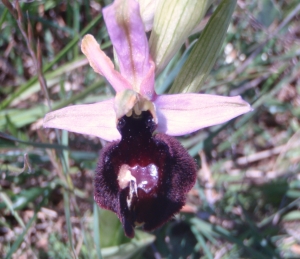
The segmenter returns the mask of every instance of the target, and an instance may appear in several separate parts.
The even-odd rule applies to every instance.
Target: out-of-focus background
[[[73,104],[98,102],[113,96],[113,91],[105,81],[89,67],[87,61],[80,50],[80,38],[88,32],[94,35],[108,55],[112,57],[112,48],[101,14],[101,8],[111,1],[20,1],[22,19],[18,22],[23,26],[26,37],[21,33],[16,19],[4,5],[0,3],[0,250],[1,258],[122,258],[250,258],[254,259],[287,258],[300,258],[300,36],[300,5],[298,0],[239,0],[221,53],[201,92],[228,96],[239,95],[253,105],[254,111],[218,126],[208,128],[179,139],[199,164],[198,181],[187,197],[187,203],[180,214],[168,223],[152,233],[137,231],[135,239],[131,240],[126,238],[117,218],[110,212],[99,209],[93,201],[93,179],[99,151],[105,143],[94,137],[42,128],[42,118],[48,111],[46,92],[40,85],[35,67],[35,61],[43,64],[39,74],[44,76],[53,109]],[[168,91],[163,83],[170,74],[164,73],[165,79],[157,78],[157,91]],[[172,62],[176,63],[197,33],[187,42]],[[217,5],[216,1],[207,13],[207,19]],[[31,25],[31,30],[27,30],[27,18]],[[34,59],[31,50],[36,53]]]

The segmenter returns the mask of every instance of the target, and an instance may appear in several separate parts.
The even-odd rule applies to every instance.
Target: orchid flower
[[[116,0],[113,4],[103,9],[104,18],[110,38],[116,53],[119,66],[119,72],[115,69],[111,60],[106,56],[93,36],[88,34],[82,39],[81,48],[94,71],[105,77],[116,92],[116,98],[92,104],[70,106],[47,114],[44,120],[44,127],[68,130],[74,132],[96,136],[112,142],[104,147],[100,155],[95,178],[95,200],[100,207],[111,210],[116,213],[122,223],[125,233],[129,237],[134,237],[134,226],[142,226],[144,230],[150,231],[162,225],[181,209],[185,202],[185,196],[195,183],[197,167],[194,160],[173,136],[185,135],[206,127],[222,123],[251,110],[250,105],[242,100],[240,96],[232,97],[217,96],[205,94],[190,94],[156,95],[155,90],[155,61],[151,58],[148,42],[140,12],[139,5],[135,0]]]

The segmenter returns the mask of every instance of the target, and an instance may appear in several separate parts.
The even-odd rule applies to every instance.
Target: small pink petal
[[[104,76],[109,82],[116,91],[117,92],[127,89],[131,89],[131,85],[129,83],[119,72],[114,69],[114,65],[111,61],[101,49],[99,45],[93,36],[88,34],[82,40],[81,45],[81,49],[89,61],[90,64],[94,71]]]
[[[95,136],[103,139],[109,141],[117,140],[121,138],[120,134],[116,127],[116,117],[115,112],[113,107],[114,103],[114,99],[110,99],[102,102],[94,103],[96,104],[77,105],[66,107],[49,113],[45,115],[43,126],[46,128],[54,128],[66,130],[73,132]]]
[[[155,82],[155,65],[153,61],[151,59],[150,63],[151,65],[150,69],[145,77],[141,83],[140,91],[139,92],[142,96],[147,97],[148,100],[152,100],[155,99],[156,95],[154,88]]]
[[[176,136],[192,133],[202,128],[222,123],[252,110],[251,106],[239,96],[231,97],[227,97],[214,95],[200,94],[177,94],[175,95],[162,95],[157,97],[154,103],[155,103],[157,109],[158,123],[158,131],[163,132],[169,135]]]
[[[113,4],[103,9],[103,14],[110,38],[117,53],[120,70],[122,75],[130,82],[133,87],[133,90],[140,92],[140,86],[145,77],[147,76],[148,72],[151,68],[151,64],[149,52],[148,40],[145,33],[143,23],[140,14],[139,3],[135,0],[115,0]]]

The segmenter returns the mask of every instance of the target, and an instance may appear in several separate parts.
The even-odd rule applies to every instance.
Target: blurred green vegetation
[[[183,211],[167,224],[152,233],[137,231],[135,238],[131,240],[125,237],[119,221],[111,212],[99,209],[93,200],[93,178],[99,152],[103,144],[99,139],[72,133],[42,129],[42,117],[49,111],[34,68],[33,60],[15,19],[4,5],[0,3],[0,198],[0,255],[4,258],[220,258],[267,258],[300,258],[300,72],[300,5],[298,0],[266,0],[260,1],[240,0],[237,5],[221,52],[202,90],[206,93],[224,95],[239,95],[252,104],[254,111],[222,125],[211,127],[181,138],[181,142],[197,160],[200,166],[197,184],[189,194]],[[80,37],[89,32],[94,35],[108,55],[112,56],[112,49],[101,14],[101,6],[107,5],[111,1],[21,1],[24,27],[29,19],[32,28],[32,47],[35,51],[40,41],[43,69],[53,109],[73,104],[101,101],[112,96],[113,91],[106,82],[89,67],[79,48]],[[163,73],[157,79],[157,93],[167,92],[195,41],[201,33],[191,36]],[[206,17],[211,15],[216,6],[215,2]]]

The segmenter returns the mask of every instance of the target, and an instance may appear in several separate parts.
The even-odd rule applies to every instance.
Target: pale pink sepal
[[[251,106],[240,97],[241,96],[230,97],[202,94],[178,94],[174,95],[165,95],[157,96],[155,103],[157,111],[158,121],[158,131],[174,136],[178,136],[191,133],[203,128],[222,123],[252,110]]]
[[[132,84],[133,88],[136,92],[140,92],[140,86],[151,67],[148,42],[144,29],[144,26],[140,14],[138,1],[134,0],[115,0],[113,4],[103,9],[103,14],[110,38],[117,53],[120,70],[121,74]]]
[[[92,104],[80,105],[69,106],[49,113],[45,115],[43,126],[46,128],[54,128],[66,130],[73,132],[90,135],[96,136],[105,140],[110,141],[117,140],[121,138],[120,134],[116,127],[116,117],[115,112],[113,107],[114,99],[110,99],[105,101]]]
[[[132,88],[128,81],[117,71],[114,69],[114,65],[111,61],[101,49],[99,45],[93,36],[88,34],[82,40],[81,45],[81,49],[89,61],[90,64],[94,71],[104,76],[112,86],[116,92],[124,91],[123,90]]]

